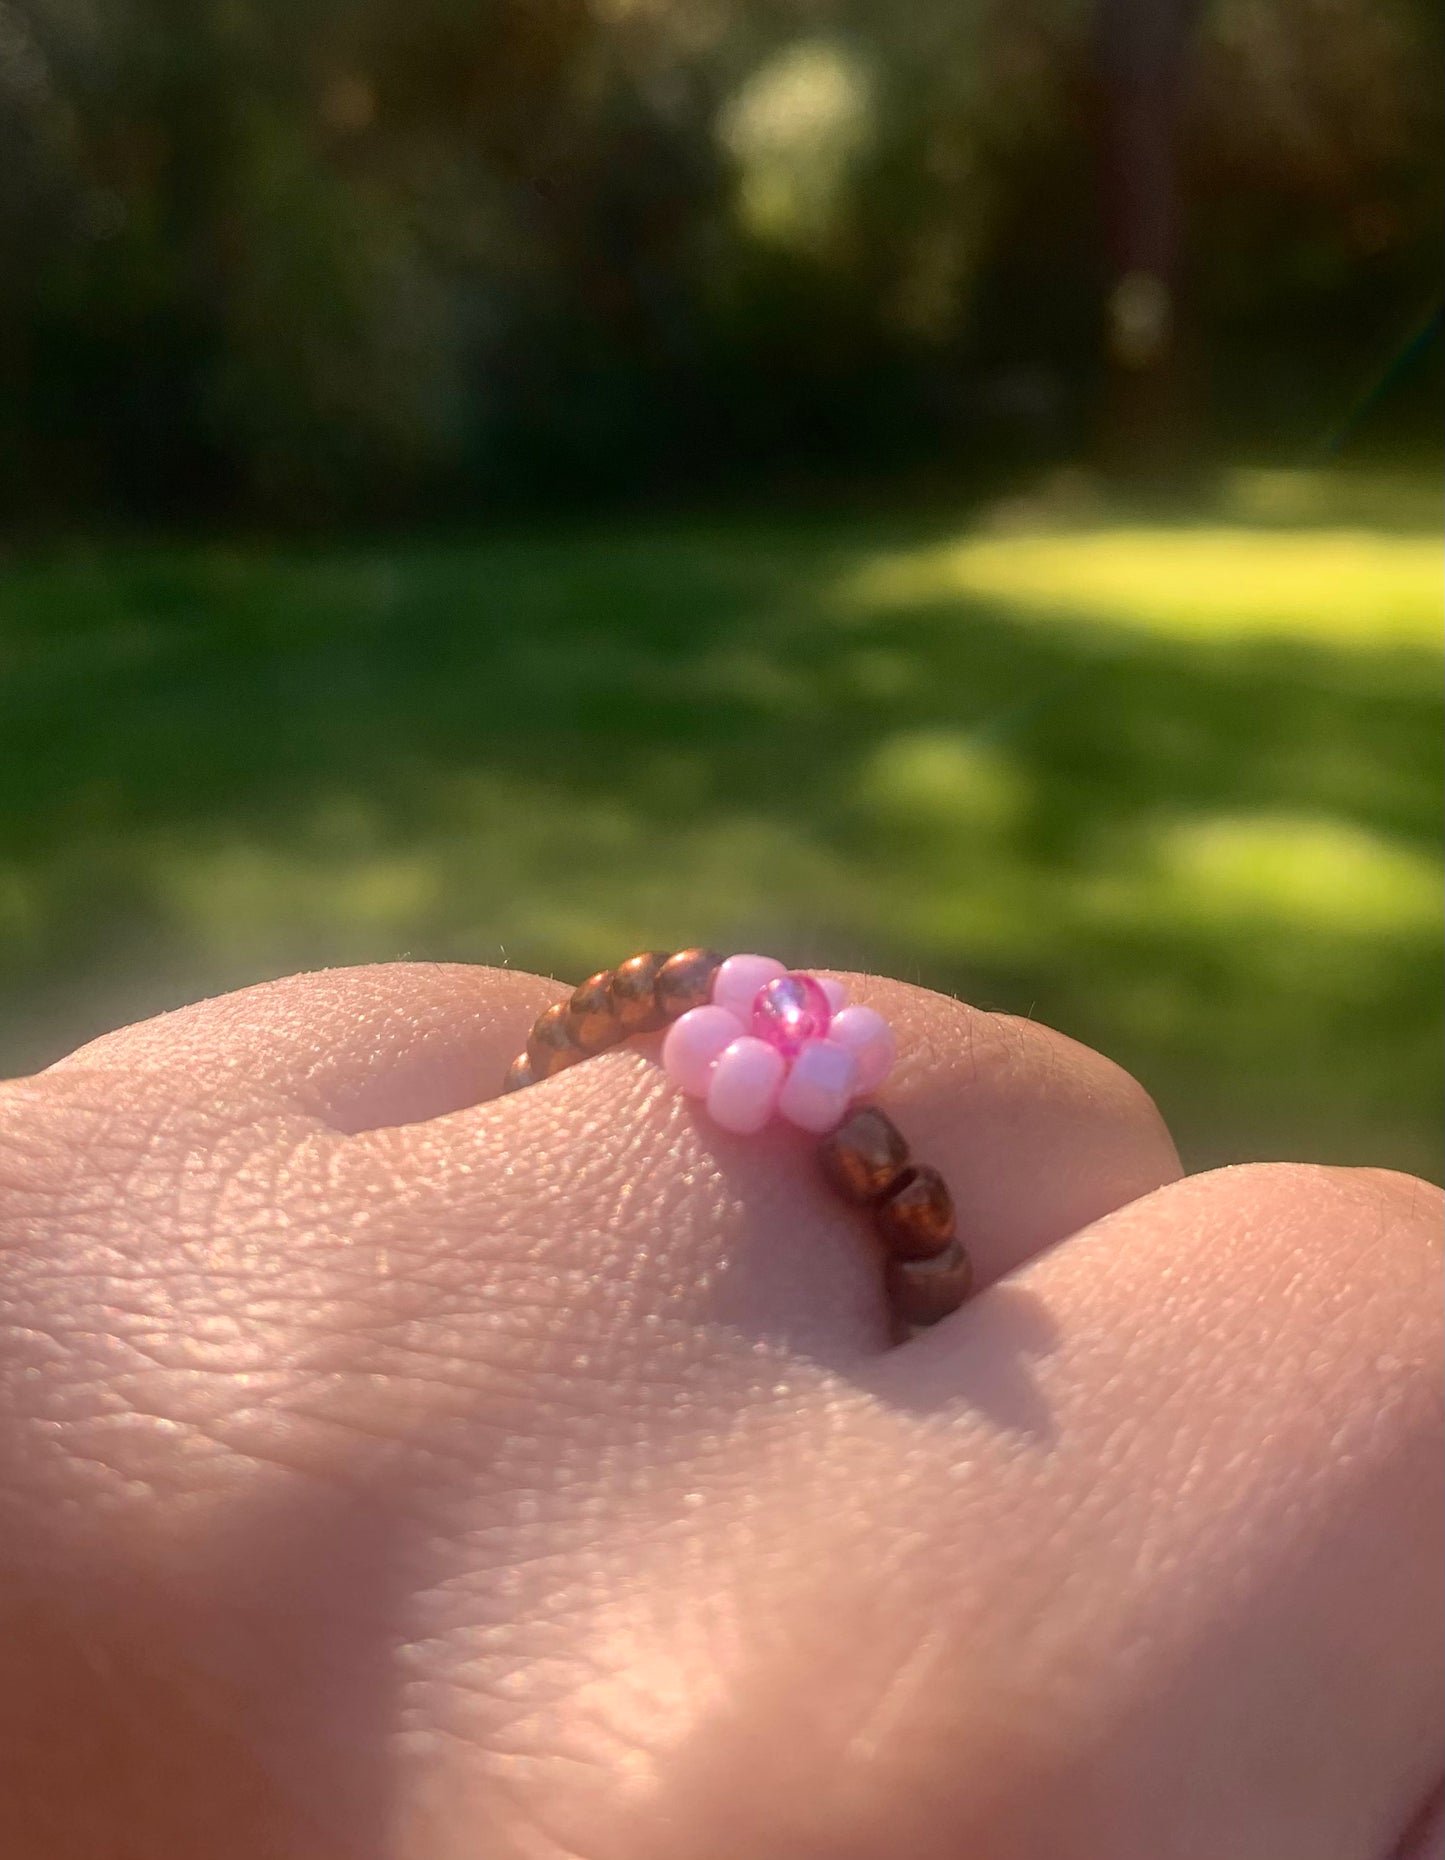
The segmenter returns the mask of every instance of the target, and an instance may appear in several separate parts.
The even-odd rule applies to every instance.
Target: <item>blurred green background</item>
[[[108,1024],[292,968],[408,956],[507,962],[575,977],[634,948],[706,942],[894,973],[1055,1024],[1119,1057],[1157,1094],[1192,1164],[1281,1153],[1441,1170],[1440,16],[1432,0],[1012,0],[1010,5],[862,0],[0,0],[0,1072],[33,1068]]]

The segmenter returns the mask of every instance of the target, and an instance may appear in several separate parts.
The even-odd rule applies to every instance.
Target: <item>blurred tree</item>
[[[1080,449],[1112,356],[1137,383],[1163,380],[1176,296],[1184,302],[1219,444],[1294,445],[1357,388],[1361,370],[1416,314],[1438,272],[1440,22],[1427,0],[1212,0],[1183,60],[1196,0],[969,0],[488,0],[0,0],[0,498],[14,512],[257,513],[316,521],[683,483],[796,462],[832,472],[927,459],[992,471]],[[1105,198],[1095,187],[1101,45],[1110,106]]]

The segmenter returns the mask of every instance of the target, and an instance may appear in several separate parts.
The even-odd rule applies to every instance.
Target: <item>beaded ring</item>
[[[937,1169],[913,1161],[906,1139],[879,1105],[865,1100],[885,1079],[895,1056],[895,1038],[885,1018],[866,1006],[848,1004],[843,986],[762,956],[691,949],[673,954],[646,952],[586,979],[568,999],[544,1010],[504,1080],[505,1092],[525,1087],[637,1035],[664,1032],[662,1067],[682,1092],[703,1102],[712,1120],[735,1134],[753,1134],[776,1115],[819,1137],[818,1155],[824,1177],[844,1200],[868,1211],[884,1254],[884,1283],[892,1312],[902,1327],[927,1327],[954,1311],[971,1288],[972,1264],[957,1234],[952,1196]]]

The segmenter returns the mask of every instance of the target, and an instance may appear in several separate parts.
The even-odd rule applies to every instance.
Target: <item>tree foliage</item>
[[[1081,0],[923,0],[425,0],[0,0],[0,497],[10,509],[341,516],[405,513],[695,481],[792,462],[826,470],[1067,453],[1087,443],[1101,380],[1101,313],[1111,264],[1098,176],[1110,91],[1100,80],[1099,23]],[[1181,339],[1221,442],[1293,446],[1323,425],[1430,297],[1440,201],[1437,19],[1424,0],[1217,0],[1192,27],[1177,114]],[[1124,42],[1145,45],[1171,0],[1125,0]]]

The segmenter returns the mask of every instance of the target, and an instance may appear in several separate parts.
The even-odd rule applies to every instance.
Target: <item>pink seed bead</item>
[[[685,1094],[696,1097],[706,1097],[713,1064],[721,1052],[745,1032],[742,1023],[727,1010],[713,1005],[703,1005],[685,1012],[671,1025],[663,1042],[661,1057],[666,1076]]]
[[[705,1099],[709,1114],[720,1127],[737,1134],[753,1134],[762,1129],[772,1115],[787,1063],[775,1048],[763,1041],[745,1035],[733,1041],[714,1061]]]
[[[768,1041],[789,1058],[798,1054],[809,1041],[821,1039],[827,1034],[832,1016],[826,994],[814,976],[799,972],[788,972],[763,985],[758,992],[751,1011],[751,1030],[755,1036]]]
[[[751,954],[738,954],[730,957],[720,965],[713,982],[712,1002],[733,1012],[746,1028],[750,1021],[753,1002],[759,990],[769,981],[786,974],[785,965],[775,959]]]
[[[816,978],[828,1001],[831,1013],[835,1015],[844,1009],[847,1003],[847,992],[844,984],[834,979],[820,976]]]
[[[895,1033],[884,1017],[873,1009],[862,1005],[847,1006],[834,1017],[829,1029],[829,1040],[852,1051],[858,1065],[858,1093],[874,1091],[887,1076],[896,1058],[897,1046]]]
[[[852,1052],[827,1040],[812,1040],[804,1046],[793,1061],[778,1097],[779,1114],[800,1128],[818,1135],[833,1129],[842,1121],[857,1087],[858,1067]]]

